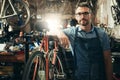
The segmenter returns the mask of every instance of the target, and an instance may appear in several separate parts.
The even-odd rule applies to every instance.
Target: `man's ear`
[[[92,12],[91,15],[92,23],[95,23],[95,16]]]

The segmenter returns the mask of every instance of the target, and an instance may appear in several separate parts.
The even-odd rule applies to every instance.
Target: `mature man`
[[[110,54],[110,50],[109,39],[107,35],[102,29],[98,28],[93,25],[92,24],[92,11],[90,7],[87,3],[84,2],[79,4],[75,11],[75,17],[78,22],[78,25],[75,27],[70,27],[66,29],[62,30],[64,31],[59,33],[58,36],[60,40],[64,47],[68,47],[69,42],[71,44],[71,48],[73,52],[74,60],[74,80],[112,80],[112,63]]]

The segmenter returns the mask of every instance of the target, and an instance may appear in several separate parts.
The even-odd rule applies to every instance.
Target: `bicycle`
[[[116,0],[112,0],[113,4],[111,7],[111,13],[113,18],[115,22],[113,23],[117,25],[118,24],[120,24],[120,6],[118,2],[116,1],[118,0],[114,1]]]
[[[0,2],[1,4],[0,9],[1,7],[0,14],[0,20],[2,24],[6,23],[12,26],[13,28],[18,29],[25,27],[25,25],[29,22],[30,16],[30,12],[29,7],[26,2],[25,2],[21,0],[1,0]]]
[[[45,30],[42,34],[42,38],[41,38],[39,51],[37,50],[38,51],[33,51],[33,52],[30,56],[26,64],[23,75],[23,79],[21,80],[64,80],[68,77],[67,76],[66,72],[69,72],[70,70],[68,71],[67,68],[68,70],[68,65],[66,61],[65,49],[62,48],[60,44],[58,38],[57,40],[56,36],[51,36],[46,34],[46,32]],[[65,71],[66,69],[67,71]]]

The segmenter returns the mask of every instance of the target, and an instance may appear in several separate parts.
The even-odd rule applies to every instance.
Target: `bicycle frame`
[[[3,0],[1,7],[0,15],[0,19],[4,19],[9,17],[17,15],[17,11],[16,13],[15,9],[12,4],[11,0]],[[7,15],[2,14],[4,13],[6,1],[8,1],[8,2],[10,5],[13,11],[13,14]]]

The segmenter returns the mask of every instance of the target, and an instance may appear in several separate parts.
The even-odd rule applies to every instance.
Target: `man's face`
[[[89,8],[87,7],[78,7],[75,12],[75,17],[78,22],[78,24],[83,25],[81,26],[86,26],[91,23],[91,13]]]

